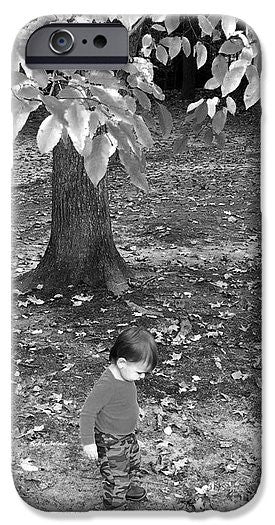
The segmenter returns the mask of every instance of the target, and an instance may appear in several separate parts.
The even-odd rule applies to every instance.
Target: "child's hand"
[[[97,448],[96,444],[89,444],[91,445],[86,445],[83,447],[84,449],[85,454],[92,460],[95,461],[98,459],[98,455]]]

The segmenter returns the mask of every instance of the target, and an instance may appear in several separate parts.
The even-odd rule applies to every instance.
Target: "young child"
[[[135,433],[135,429],[139,415],[135,382],[144,378],[146,373],[154,369],[157,363],[157,347],[153,336],[147,331],[141,328],[131,327],[124,330],[118,337],[111,349],[109,359],[111,364],[103,373],[87,398],[82,410],[80,423],[81,437],[84,451],[90,459],[95,461],[99,458],[101,475],[103,479],[103,502],[105,509],[127,509],[126,500],[139,501],[145,498],[146,490],[138,484],[140,461],[140,452]]]

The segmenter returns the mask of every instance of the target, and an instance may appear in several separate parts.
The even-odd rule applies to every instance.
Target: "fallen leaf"
[[[183,469],[186,465],[188,463],[188,459],[186,458],[184,458],[173,462],[176,472],[176,473]]]
[[[203,487],[199,488],[200,487],[195,487],[196,492],[201,495],[205,495],[209,489],[209,485],[204,485]]]
[[[215,364],[217,367],[217,369],[218,367],[221,371],[222,369],[221,361],[219,357],[213,357],[213,358],[215,362]]]
[[[241,370],[237,371],[231,374],[232,378],[236,380],[239,380],[243,378],[243,375],[241,371],[239,371]]]
[[[27,296],[27,300],[32,303],[37,305],[41,305],[44,304],[44,301],[40,299],[38,299],[34,296]]]
[[[202,498],[198,498],[193,505],[194,505],[195,511],[199,512],[204,510],[205,509],[204,500],[203,502]]]
[[[52,408],[55,412],[61,412],[62,410],[62,404],[59,403],[55,403]]]
[[[182,356],[182,353],[173,353],[172,355],[172,359],[178,361],[176,360],[180,360]]]
[[[75,366],[75,363],[67,363],[67,365],[60,371],[62,372],[66,372],[68,371]]]
[[[233,442],[231,441],[220,441],[220,443],[219,443],[221,448],[229,448],[233,446]]]
[[[44,425],[40,425],[42,426],[35,426],[33,429],[33,431],[38,432],[42,431],[43,429],[44,431]]]
[[[199,334],[189,337],[190,340],[194,342],[200,340],[202,336]]]
[[[27,307],[29,303],[28,301],[23,302],[25,301],[18,301],[18,307],[23,307],[21,306],[26,307]]]
[[[76,301],[89,302],[93,299],[94,295],[89,296],[85,296],[82,294],[80,295],[76,295],[71,298]]]
[[[37,467],[30,462],[32,461],[29,457],[24,459],[23,459],[20,464],[21,468],[25,471],[32,472],[38,471],[38,467]]]
[[[229,464],[225,466],[225,470],[228,472],[233,472],[237,469],[237,465],[233,464],[234,463],[229,463]]]
[[[212,282],[210,283],[220,288],[224,289],[228,288],[228,284],[226,282],[220,281],[216,281],[218,282]]]

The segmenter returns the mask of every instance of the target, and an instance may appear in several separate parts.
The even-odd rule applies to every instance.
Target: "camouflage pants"
[[[105,509],[126,509],[126,503],[125,497],[131,483],[139,481],[140,455],[140,451],[136,436],[134,433],[128,435],[120,438],[101,432],[95,428],[95,439],[98,451],[98,455],[100,464],[100,472],[103,479],[103,502]]]

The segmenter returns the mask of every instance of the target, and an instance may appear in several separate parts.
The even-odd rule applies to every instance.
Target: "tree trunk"
[[[75,150],[70,139],[65,146],[62,140],[53,150],[52,201],[52,217],[51,234],[48,246],[42,259],[36,269],[27,274],[23,282],[24,288],[43,283],[45,292],[56,291],[67,287],[72,284],[76,285],[85,283],[92,287],[104,287],[118,294],[127,288],[127,279],[130,275],[130,271],[115,246],[112,233],[108,201],[107,174],[95,189],[85,172],[83,159]]]

